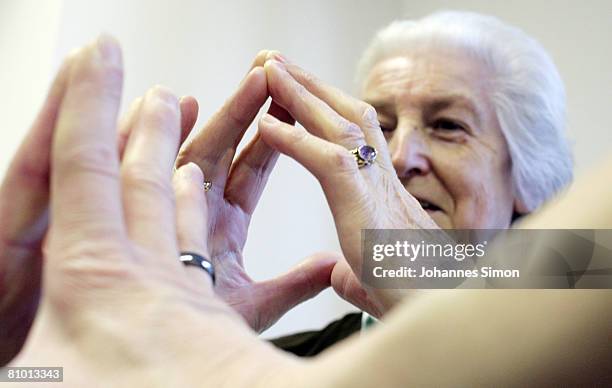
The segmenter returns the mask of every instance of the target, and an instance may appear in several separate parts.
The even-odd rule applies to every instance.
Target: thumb
[[[260,314],[261,320],[258,325],[261,332],[273,324],[288,311],[297,305],[315,296],[330,285],[332,269],[342,257],[339,253],[327,252],[320,252],[310,256],[284,274],[277,277],[260,283],[256,290],[256,297],[259,301],[258,305],[265,307],[267,314]]]
[[[331,285],[336,293],[348,302],[361,309],[378,318],[381,316],[381,307],[371,298],[370,294],[355,274],[346,260],[342,259],[337,262],[333,269],[331,277]]]

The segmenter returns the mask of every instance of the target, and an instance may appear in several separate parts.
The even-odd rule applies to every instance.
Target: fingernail
[[[120,66],[122,61],[121,51],[118,42],[115,38],[107,34],[103,34],[98,37],[97,42],[97,48],[103,61],[111,65]]]
[[[199,166],[192,162],[189,163],[179,168],[179,173],[181,174],[181,178],[195,183],[199,185],[203,183],[204,179],[203,173]]]
[[[148,93],[153,97],[158,100],[164,102],[174,110],[178,112],[179,106],[179,102],[177,97],[173,94],[171,90],[161,85],[155,85],[150,89]]]
[[[279,120],[275,118],[275,117],[267,113],[265,113],[262,117],[262,121],[268,124],[274,125],[279,123]]]
[[[272,57],[279,62],[284,64],[289,63],[289,62],[286,57],[281,54],[280,52],[275,52]]]
[[[269,59],[265,62],[264,67],[264,68],[267,66],[274,66],[278,68],[279,70],[287,72],[286,71],[286,67],[284,63],[282,63],[275,59]]]

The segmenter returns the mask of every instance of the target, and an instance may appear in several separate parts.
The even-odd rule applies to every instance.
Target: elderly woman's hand
[[[279,154],[263,142],[259,135],[255,136],[234,161],[236,149],[246,130],[268,98],[268,86],[263,66],[266,60],[274,57],[278,52],[264,50],[257,55],[249,72],[235,93],[192,139],[181,147],[176,165],[180,166],[192,161],[202,169],[212,186],[206,195],[208,203],[210,224],[209,237],[211,254],[217,273],[215,292],[244,317],[254,330],[260,332],[271,326],[284,314],[296,305],[313,297],[330,285],[330,275],[339,255],[331,253],[320,253],[311,256],[285,274],[266,281],[256,282],[249,277],[245,270],[243,260],[243,249],[246,242],[250,220]],[[294,121],[288,113],[273,102],[268,113],[291,125]]]
[[[319,180],[333,214],[342,249],[348,263],[352,269],[352,275],[343,267],[333,287],[352,301],[360,292],[354,289],[359,283],[353,275],[360,276],[362,264],[361,245],[361,229],[437,229],[436,225],[421,207],[418,201],[405,190],[394,171],[385,139],[379,125],[375,110],[369,105],[325,84],[295,65],[277,60],[268,60],[265,65],[269,91],[274,101],[290,113],[305,129],[282,122],[266,114],[259,123],[260,134],[265,142],[273,148],[293,158],[304,166]],[[367,307],[368,311],[377,315],[384,313],[401,298],[402,291],[368,289],[370,299],[367,303],[376,305]],[[368,144],[377,150],[377,158],[371,165],[360,168],[351,150]]]
[[[182,167],[171,177],[180,137],[180,112],[178,99],[165,89],[158,87],[151,89],[142,100],[127,135],[121,164],[116,144],[115,131],[122,86],[122,62],[119,48],[111,38],[102,38],[75,54],[68,72],[61,77],[55,95],[53,118],[38,139],[41,150],[51,157],[50,224],[45,246],[44,283],[41,304],[32,330],[22,352],[10,366],[63,366],[65,385],[77,387],[92,385],[136,387],[143,386],[270,386],[270,382],[290,369],[294,362],[258,340],[235,312],[214,295],[210,278],[202,269],[184,266],[179,260],[179,252],[187,250],[207,255],[206,224],[206,202],[201,187],[202,173],[193,163]],[[17,161],[27,157],[27,152],[21,150]]]

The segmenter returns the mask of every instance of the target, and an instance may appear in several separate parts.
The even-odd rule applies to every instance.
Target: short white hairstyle
[[[494,17],[470,12],[444,11],[432,14],[422,19],[396,21],[378,32],[364,53],[358,67],[357,81],[362,87],[373,66],[383,59],[418,48],[441,45],[459,48],[486,65],[491,71],[491,101],[508,147],[511,160],[514,194],[520,205],[520,212],[531,212],[571,182],[573,175],[573,160],[566,134],[566,106],[564,85],[553,61],[538,42],[517,28],[506,24]]]

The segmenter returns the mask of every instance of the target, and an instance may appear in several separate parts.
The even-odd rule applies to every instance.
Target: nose
[[[425,175],[430,172],[430,163],[428,158],[429,148],[422,132],[414,123],[407,123],[399,125],[394,132],[389,144],[392,158],[392,162],[397,174],[401,178],[410,178],[414,176]]]

